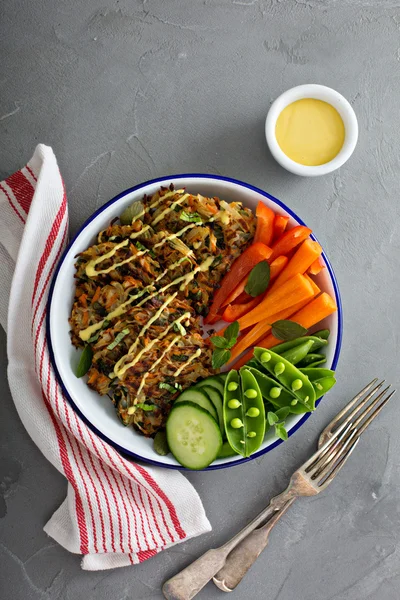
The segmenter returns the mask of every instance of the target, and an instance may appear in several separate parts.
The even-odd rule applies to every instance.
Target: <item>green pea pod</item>
[[[322,329],[324,330],[320,330],[312,334],[313,336],[318,337],[323,339],[328,340],[330,334],[330,330],[328,329]]]
[[[336,381],[334,375],[334,371],[328,369],[318,368],[308,368],[300,370],[309,378],[312,383],[315,390],[316,396],[316,400],[320,398],[326,393],[335,385]]]
[[[226,430],[227,439],[232,449],[243,456],[247,457],[254,453],[260,446],[264,438],[265,430],[265,412],[261,394],[257,382],[252,374],[246,371],[242,372],[240,377],[237,371],[231,370],[226,378],[224,392],[224,404],[223,409],[225,430]]]
[[[291,414],[302,414],[311,410],[309,408],[297,400],[296,395],[280,385],[277,381],[257,369],[246,365],[243,369],[247,369],[253,374],[256,379],[265,402],[266,402],[272,405],[271,409],[273,412],[278,409],[288,407]],[[266,405],[266,412],[268,407]]]
[[[237,451],[233,450],[229,443],[230,442],[225,441],[222,446],[218,454],[217,458],[225,458],[230,457],[237,456]]]
[[[329,369],[323,368],[301,368],[302,373],[306,375],[310,380],[312,382],[316,380],[335,375],[335,371]]]
[[[313,340],[309,340],[290,349],[284,352],[279,354],[291,363],[295,365],[303,360],[307,355],[310,351],[313,345]]]
[[[311,340],[313,341],[313,345],[311,346],[310,351],[313,351],[322,347],[328,344],[327,340],[316,336],[304,336],[285,342],[283,342],[271,348],[275,353],[282,355],[283,353],[304,343]]]
[[[299,362],[299,367],[301,368],[305,368],[318,361],[319,364],[322,364],[322,362],[326,362],[326,356],[322,354],[315,353],[311,353],[307,355]]]
[[[257,346],[254,350],[254,355],[259,362],[285,387],[295,395],[297,399],[307,407],[311,411],[315,409],[315,393],[314,388],[307,376],[302,373],[296,366],[292,364],[283,357],[270,350],[266,350]]]

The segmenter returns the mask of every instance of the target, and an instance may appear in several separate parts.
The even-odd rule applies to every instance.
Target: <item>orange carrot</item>
[[[269,258],[270,262],[276,258],[281,255],[286,255],[307,238],[313,231],[305,226],[298,225],[291,229],[287,231],[276,241],[272,247],[272,253]]]
[[[270,289],[270,294],[273,289],[277,288],[296,274],[299,273],[303,274],[322,253],[322,248],[318,243],[307,238],[299,247],[284,269],[275,281],[273,286]]]
[[[232,322],[238,320],[239,318],[252,310],[261,302],[262,298],[261,296],[253,298],[248,302],[241,304],[231,304],[226,307],[224,312],[222,316],[222,319],[227,322]]]
[[[289,320],[296,322],[308,329],[322,320],[337,310],[336,302],[325,292],[310,302],[309,302],[289,318]],[[255,342],[258,347],[271,348],[282,341],[270,334],[260,340]],[[236,369],[238,369],[249,361],[253,355],[253,349],[251,349],[232,366]],[[276,318],[275,315],[274,321],[285,317]],[[235,348],[233,349],[232,354],[233,357]]]
[[[321,270],[325,268],[325,267],[322,263],[318,257],[310,266],[307,271],[308,274],[313,275],[317,275]]]
[[[289,217],[281,215],[275,215],[274,224],[273,240],[274,242],[279,239],[286,229],[288,221],[289,221]]]
[[[313,297],[313,290],[309,281],[301,274],[297,274],[272,292],[268,291],[258,306],[238,320],[240,329],[242,329],[260,321],[278,312],[296,304],[304,299]]]
[[[319,294],[321,290],[320,289],[313,279],[306,273],[305,272],[304,276],[310,283],[312,285],[314,292],[314,297],[315,297]]]
[[[283,255],[278,257],[270,264],[270,281],[276,279],[283,269],[284,269],[288,262],[288,257]]]
[[[336,302],[325,292],[310,302],[304,307],[289,319],[301,325],[307,329],[318,323],[337,310]],[[282,341],[270,334],[256,344],[265,348],[270,348]]]
[[[287,319],[311,301],[308,297],[307,299],[303,300],[295,305],[280,311],[274,315],[252,326],[248,333],[239,339],[231,352],[231,357],[230,361],[232,361],[248,348],[255,345],[259,339],[262,339],[271,328],[271,324],[279,320]]]

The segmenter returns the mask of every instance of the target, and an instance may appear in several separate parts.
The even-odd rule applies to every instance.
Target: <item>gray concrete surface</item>
[[[190,171],[219,173],[249,181],[284,200],[311,225],[323,243],[337,272],[344,303],[344,344],[338,371],[338,385],[309,420],[287,443],[251,464],[224,471],[188,475],[202,497],[214,532],[169,550],[137,567],[99,573],[81,572],[79,557],[67,553],[44,534],[41,528],[65,496],[66,482],[43,458],[20,424],[6,382],[5,335],[1,333],[1,405],[0,597],[5,600],[157,599],[162,582],[212,545],[222,543],[284,487],[292,470],[314,449],[318,432],[349,396],[375,375],[399,385],[399,183],[400,3],[394,0],[114,0],[34,0],[9,0],[2,3],[0,33],[0,82],[1,177],[9,174],[24,164],[39,141],[53,146],[67,186],[72,233],[93,210],[124,188],[155,176]],[[366,434],[345,470],[325,495],[297,503],[274,531],[270,546],[233,598],[284,600],[397,600],[400,596],[400,424],[399,395]],[[267,153],[262,126],[271,101],[289,86],[309,82],[328,84],[347,96],[359,117],[360,139],[354,156],[340,171],[320,179],[302,179],[284,172]],[[221,593],[209,583],[200,598],[222,598]]]

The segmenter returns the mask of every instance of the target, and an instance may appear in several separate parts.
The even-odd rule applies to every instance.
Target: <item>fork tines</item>
[[[381,391],[384,381],[376,385],[378,380],[374,379],[350,401],[346,407],[342,410],[330,424],[327,434],[328,440],[319,450],[304,466],[304,471],[312,482],[319,487],[325,487],[333,478],[344,464],[354,449],[359,440],[360,436],[381,411],[396,391],[389,392],[390,385]]]

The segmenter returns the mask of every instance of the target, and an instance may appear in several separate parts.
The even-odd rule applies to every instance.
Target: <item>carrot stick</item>
[[[306,239],[299,247],[284,269],[275,281],[273,286],[269,290],[270,292],[298,273],[305,273],[306,271],[321,254],[322,250],[321,246],[316,242],[310,239]]]
[[[299,324],[308,329],[322,320],[337,310],[336,302],[327,293],[323,292],[322,294],[310,302],[289,319]],[[270,348],[282,341],[276,338],[271,334],[268,335],[256,344],[265,348]]]
[[[283,255],[278,257],[270,264],[270,281],[276,279],[283,269],[284,269],[288,262],[288,257]]]
[[[274,315],[254,325],[247,334],[240,338],[232,350],[230,362],[236,358],[244,351],[251,346],[254,346],[259,339],[264,337],[267,332],[271,330],[271,324],[276,321],[286,319],[288,318],[306,305],[311,300],[308,298],[303,300],[295,305],[280,311]]]
[[[305,226],[298,225],[287,231],[276,241],[272,247],[272,253],[269,258],[270,262],[280,255],[286,255],[297,246],[307,238],[313,231]]]
[[[288,221],[289,221],[289,217],[281,215],[275,215],[274,224],[273,240],[274,242],[279,239],[286,229]]]
[[[314,292],[314,297],[315,297],[319,294],[321,290],[320,289],[313,279],[306,273],[305,272],[304,276],[310,283],[312,285]]]
[[[317,275],[321,270],[325,268],[325,267],[322,263],[318,257],[310,266],[307,271],[308,274],[313,275]]]
[[[307,304],[291,316],[289,320],[296,322],[308,329],[322,320],[337,310],[336,302],[325,292]],[[258,347],[271,348],[282,341],[270,334],[255,343]],[[249,361],[253,355],[253,348],[252,348],[232,366],[236,369],[238,369]],[[276,318],[275,315],[274,321],[285,317]],[[236,346],[231,353],[233,357]]]
[[[240,329],[242,329],[260,321],[278,312],[296,304],[304,299],[313,297],[313,290],[309,281],[301,274],[297,274],[272,292],[268,291],[258,306],[238,320]]]

